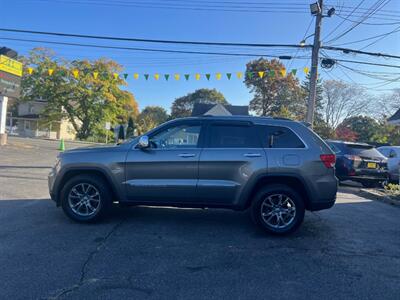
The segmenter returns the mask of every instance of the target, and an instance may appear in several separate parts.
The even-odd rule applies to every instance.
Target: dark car
[[[349,180],[355,181],[360,183],[366,187],[372,187],[381,185],[388,180],[388,171],[387,160],[374,146],[364,143],[357,143],[333,140],[327,140],[328,144],[336,154],[337,159],[336,162],[336,175],[340,181]]]

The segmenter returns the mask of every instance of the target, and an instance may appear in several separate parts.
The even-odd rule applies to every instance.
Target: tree
[[[135,128],[134,122],[132,116],[130,116],[128,120],[128,124],[126,136],[128,138],[130,138],[134,136],[134,132]]]
[[[335,137],[338,139],[346,141],[353,142],[357,140],[357,134],[349,128],[342,126],[338,126],[338,127],[335,132]]]
[[[355,141],[362,142],[371,142],[373,138],[378,132],[380,128],[380,124],[374,119],[370,117],[366,116],[355,116],[345,119],[338,127],[338,129],[342,129],[346,128],[355,133],[356,137]]]
[[[124,126],[123,125],[119,125],[118,134],[118,140],[124,140],[125,138]]]
[[[35,70],[32,74],[24,74],[21,85],[22,87],[21,98],[24,102],[39,99],[47,99],[47,104],[43,112],[43,117],[50,121],[65,118],[69,120],[77,133],[77,138],[86,139],[97,131],[105,135],[104,123],[108,121],[114,123],[119,123],[121,118],[127,118],[126,105],[132,104],[133,95],[126,91],[122,91],[119,87],[127,84],[123,79],[114,77],[112,73],[118,73],[123,69],[114,61],[102,59],[94,61],[82,60],[69,61],[57,59],[49,49],[34,49],[29,56],[23,58],[25,67],[31,67]],[[48,70],[53,70],[51,76]],[[97,73],[96,78],[93,73]]]
[[[160,124],[163,123],[168,120],[168,115],[165,109],[159,106],[146,106],[139,115],[137,119],[137,121],[140,133],[144,133],[154,128]]]
[[[246,73],[244,82],[253,94],[254,96],[250,103],[250,110],[261,116],[273,115],[279,113],[282,109],[284,107],[293,114],[296,119],[302,119],[302,115],[304,114],[304,92],[299,83],[298,79],[292,74],[285,76],[282,75],[281,70],[284,69],[284,65],[278,60],[272,59],[274,60],[269,61],[263,58],[248,62],[246,66]],[[265,72],[262,78],[259,76],[259,72]]]
[[[216,104],[221,103],[219,104],[227,105],[229,104],[222,93],[221,93],[215,89],[208,89],[202,88],[204,89],[199,89],[192,93],[190,93],[185,96],[175,99],[172,105],[171,110],[171,118],[176,118],[187,117],[191,115],[193,108],[195,103]]]
[[[367,112],[369,104],[369,100],[364,90],[357,86],[348,84],[342,81],[328,80],[323,82],[323,117],[325,122],[331,129],[335,130],[344,119],[354,116],[362,114],[363,112]]]

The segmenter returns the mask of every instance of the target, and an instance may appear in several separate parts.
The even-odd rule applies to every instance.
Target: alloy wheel
[[[263,221],[269,226],[276,229],[282,229],[287,227],[291,225],[295,219],[296,213],[296,207],[294,201],[288,196],[284,194],[274,194],[272,195],[268,195],[263,201],[261,207],[261,216]]]
[[[100,208],[101,199],[100,194],[97,188],[91,184],[87,183],[79,183],[71,188],[68,197],[68,203],[72,211],[76,214],[83,217],[89,217],[97,213]]]

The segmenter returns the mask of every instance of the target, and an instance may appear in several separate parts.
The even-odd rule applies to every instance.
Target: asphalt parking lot
[[[400,299],[400,208],[359,197],[357,187],[341,186],[337,203],[331,210],[306,214],[304,225],[292,236],[281,238],[268,236],[253,226],[247,214],[223,210],[182,209],[138,207],[130,208],[115,208],[110,217],[102,223],[93,225],[76,224],[66,218],[49,198],[46,177],[57,154],[58,142],[15,138],[9,138],[9,145],[0,148],[0,299],[7,299],[239,299]],[[66,143],[67,148],[85,145]]]

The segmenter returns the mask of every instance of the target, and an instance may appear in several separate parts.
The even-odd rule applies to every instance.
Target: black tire
[[[253,220],[256,224],[267,232],[271,234],[278,235],[284,235],[289,234],[293,232],[298,229],[302,222],[304,218],[305,211],[305,207],[304,202],[300,195],[294,190],[288,186],[281,184],[273,184],[263,188],[258,191],[253,199],[251,207],[251,215]],[[293,220],[284,227],[280,228],[273,227],[265,221],[262,214],[263,214],[265,207],[263,204],[264,200],[271,196],[273,200],[274,198],[279,196],[274,196],[280,194],[289,197],[295,208],[295,212]]]
[[[61,205],[64,212],[69,218],[75,221],[83,223],[90,223],[98,221],[104,217],[110,210],[112,203],[112,194],[108,184],[105,180],[100,177],[91,175],[86,175],[84,174],[75,176],[67,181],[67,182],[62,189],[60,194],[61,200]],[[90,185],[94,187],[97,191],[99,195],[98,205],[95,211],[92,215],[85,216],[77,214],[70,205],[69,198],[72,189],[77,186],[82,185]],[[91,191],[95,191],[94,189]]]

